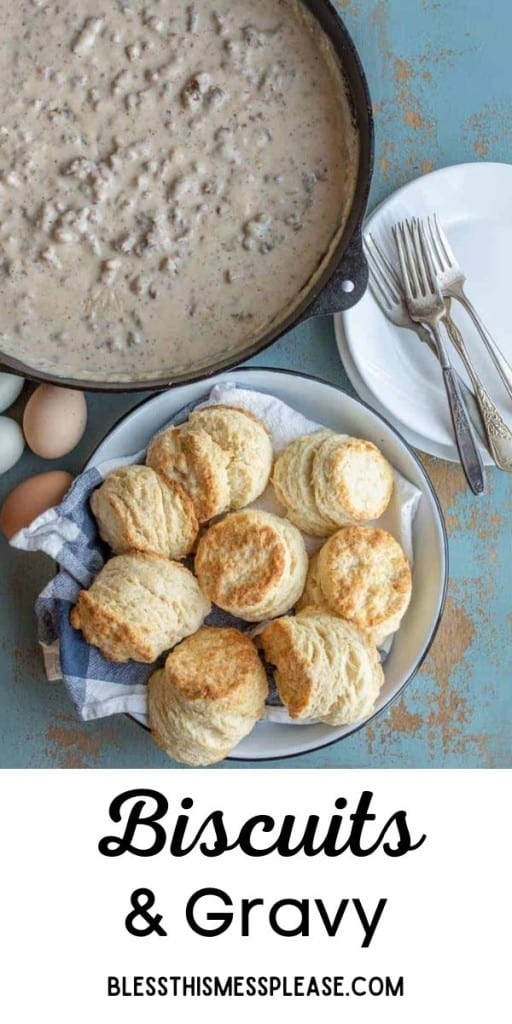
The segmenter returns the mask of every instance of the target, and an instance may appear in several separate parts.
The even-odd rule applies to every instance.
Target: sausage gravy
[[[123,381],[202,367],[244,347],[290,310],[321,268],[351,206],[358,157],[357,140],[341,72],[332,46],[301,0],[81,0],[0,0],[2,39],[0,69],[0,348],[32,366],[65,377]]]

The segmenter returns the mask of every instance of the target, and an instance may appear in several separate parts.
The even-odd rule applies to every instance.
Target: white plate
[[[443,610],[447,583],[447,538],[441,511],[433,488],[417,457],[391,426],[377,414],[333,385],[288,371],[246,368],[168,391],[146,400],[117,424],[95,451],[86,468],[112,458],[119,458],[145,447],[153,436],[177,412],[188,404],[207,394],[214,384],[227,379],[272,394],[299,410],[308,418],[337,430],[369,439],[378,445],[392,464],[422,491],[422,497],[414,523],[415,560],[413,574],[413,595],[411,604],[385,665],[385,682],[376,707],[376,715],[390,704],[416,672],[432,643]],[[303,753],[323,747],[355,732],[361,725],[332,728],[322,724],[293,726],[262,721],[236,750],[233,757],[246,761],[274,759]]]
[[[371,231],[396,262],[390,225],[410,215],[423,216],[436,212],[446,230],[455,253],[467,276],[467,290],[487,326],[507,357],[512,363],[512,336],[509,306],[510,282],[510,259],[512,251],[512,165],[493,163],[475,163],[450,167],[422,177],[400,189],[380,205],[367,220],[364,231]],[[354,367],[370,401],[402,425],[405,437],[421,439],[420,448],[426,452],[458,461],[452,434],[450,417],[438,364],[426,346],[410,332],[396,327],[385,318],[369,290],[357,306],[342,315],[347,348]],[[512,405],[473,325],[460,305],[453,302],[453,311],[480,374],[505,419],[512,419]],[[467,382],[467,374],[452,348],[453,363]],[[487,464],[493,464],[487,452],[483,452]]]
[[[426,451],[430,454],[447,461],[458,461],[458,454],[452,445],[444,446],[427,440],[423,437],[404,425],[386,409],[377,396],[373,395],[366,386],[355,365],[345,337],[342,314],[337,314],[334,319],[334,327],[337,346],[344,369],[350,382],[360,398],[381,415],[387,418],[388,422],[415,448],[421,451]],[[482,451],[484,460],[488,453]],[[489,465],[491,461],[489,456]]]

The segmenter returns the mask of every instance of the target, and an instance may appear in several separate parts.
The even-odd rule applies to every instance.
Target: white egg
[[[19,395],[23,387],[25,382],[23,378],[7,373],[0,373],[0,413],[8,409],[15,401]]]
[[[21,429],[15,421],[5,416],[0,416],[0,476],[9,470],[17,463],[23,452],[25,445],[24,437]]]

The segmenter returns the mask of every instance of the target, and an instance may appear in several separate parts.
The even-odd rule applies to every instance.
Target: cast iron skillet
[[[207,378],[243,362],[265,349],[291,328],[312,317],[332,314],[346,310],[356,304],[365,292],[368,279],[368,271],[363,253],[361,232],[372,178],[374,154],[374,127],[369,89],[362,65],[354,44],[342,20],[329,0],[303,0],[332,42],[343,70],[359,140],[359,162],[352,206],[341,238],[325,270],[298,306],[286,317],[256,341],[250,343],[243,349],[237,350],[198,372],[185,370],[171,377],[167,374],[148,379],[124,381],[93,381],[59,377],[26,365],[9,355],[0,354],[0,370],[6,370],[34,380],[49,381],[60,385],[94,391],[121,392],[164,389]]]

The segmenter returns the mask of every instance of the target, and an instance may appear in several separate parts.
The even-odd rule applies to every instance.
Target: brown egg
[[[9,539],[21,529],[29,525],[38,515],[61,502],[71,485],[73,478],[68,472],[56,470],[37,475],[27,479],[17,486],[6,498],[0,511],[0,527],[4,534]]]
[[[82,392],[47,384],[38,385],[26,405],[23,420],[23,428],[27,444],[34,453],[46,459],[56,459],[68,453],[78,444],[85,430],[87,419],[87,407],[85,398]]]

